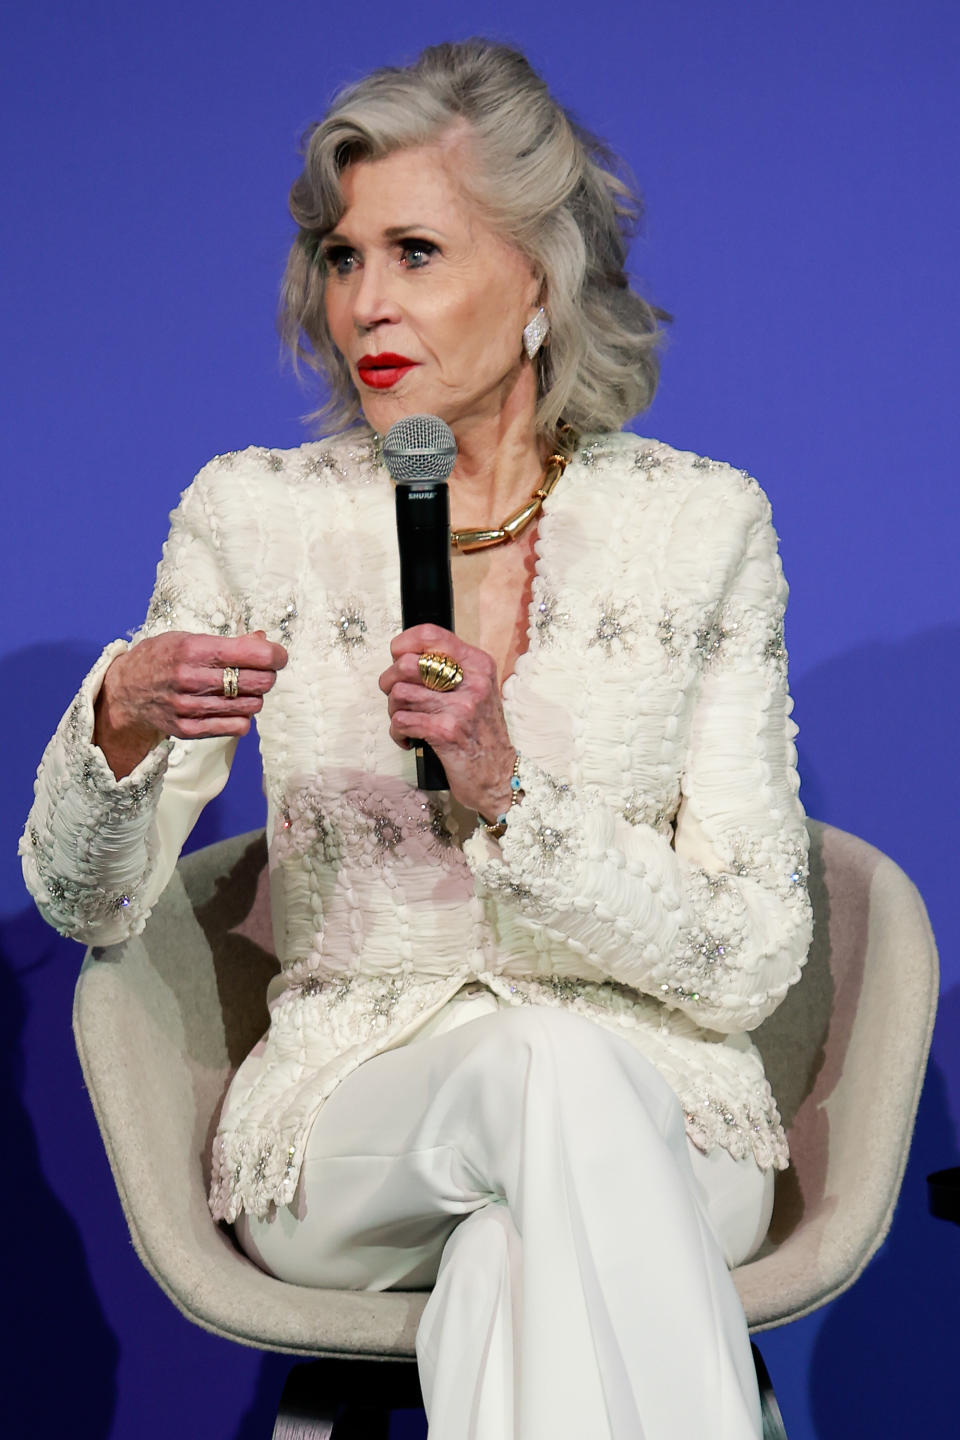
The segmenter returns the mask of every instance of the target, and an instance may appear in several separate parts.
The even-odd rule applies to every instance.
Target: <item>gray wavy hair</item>
[[[659,321],[670,318],[631,290],[625,268],[629,242],[641,215],[641,203],[611,151],[560,107],[523,55],[503,45],[480,39],[428,47],[410,67],[380,69],[338,93],[324,119],[310,128],[303,141],[304,169],[290,191],[290,211],[300,229],[290,251],[282,288],[279,327],[295,359],[320,372],[328,381],[331,400],[312,417],[340,429],[357,421],[362,408],[347,365],[329,338],[324,307],[325,271],[319,241],[336,226],[344,211],[340,174],[350,164],[433,142],[465,121],[475,161],[463,184],[489,224],[522,251],[545,282],[551,327],[549,342],[538,354],[537,431],[555,443],[561,424],[577,432],[618,429],[653,400],[658,374]]]

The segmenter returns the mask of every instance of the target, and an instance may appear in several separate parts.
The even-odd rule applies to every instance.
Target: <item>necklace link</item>
[[[486,529],[451,530],[451,547],[459,553],[471,553],[517,539],[541,511],[544,502],[552,492],[568,463],[568,456],[555,452],[548,457],[541,480],[527,501],[503,520],[498,527]]]

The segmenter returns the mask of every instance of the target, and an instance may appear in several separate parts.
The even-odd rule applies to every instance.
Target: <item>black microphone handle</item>
[[[397,481],[395,495],[401,586],[401,603],[404,630],[418,624],[431,623],[452,631],[454,627],[450,547],[449,496],[447,482],[439,480]],[[418,786],[424,790],[449,789],[443,766],[431,747],[423,741],[414,740]]]

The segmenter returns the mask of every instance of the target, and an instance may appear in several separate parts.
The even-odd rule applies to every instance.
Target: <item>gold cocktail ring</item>
[[[226,699],[233,699],[238,697],[239,693],[239,669],[228,666],[223,668],[223,694]]]
[[[450,657],[441,653],[426,653],[419,656],[418,667],[423,686],[431,690],[441,692],[453,690],[462,683],[464,676],[463,671],[459,664]]]

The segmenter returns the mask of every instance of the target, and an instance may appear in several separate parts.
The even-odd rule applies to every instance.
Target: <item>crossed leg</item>
[[[434,1287],[421,1323],[417,1349],[426,1408],[434,1440],[752,1440],[760,1434],[759,1404],[744,1317],[689,1154],[679,1103],[656,1071],[630,1044],[581,1017],[543,1007],[503,1011],[369,1061],[345,1080],[323,1108],[311,1134],[297,1203],[268,1221],[240,1220],[239,1241],[267,1270],[296,1283],[341,1288]]]

